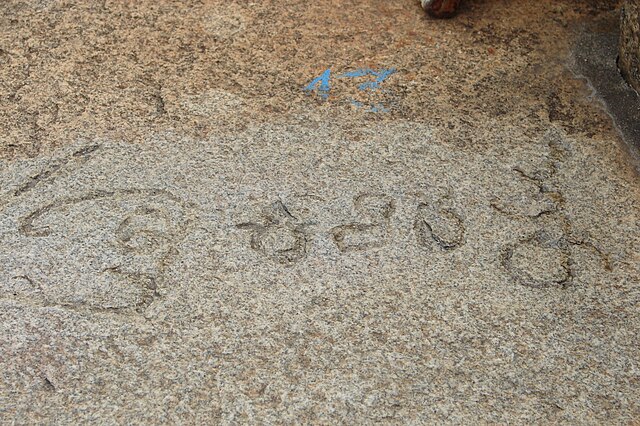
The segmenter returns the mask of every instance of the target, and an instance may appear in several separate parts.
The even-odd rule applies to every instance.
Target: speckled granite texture
[[[359,0],[226,2],[4,1],[0,12],[0,424],[374,424],[490,423],[633,424],[640,416],[640,180],[612,120],[586,81],[568,67],[572,47],[583,25],[617,13],[616,1],[466,1],[453,21],[427,19],[418,1]]]
[[[628,82],[640,93],[640,0],[627,0],[623,8],[621,27],[619,66]]]

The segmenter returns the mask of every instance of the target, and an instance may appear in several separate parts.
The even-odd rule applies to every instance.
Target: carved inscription
[[[507,247],[503,250],[501,262],[516,283],[529,287],[540,288],[552,286],[566,286],[571,282],[572,276],[570,257],[570,252],[567,241],[563,239],[555,239],[541,231],[533,235]]]
[[[176,254],[176,244],[185,237],[189,223],[186,203],[169,192],[157,189],[125,189],[121,190],[97,190],[74,197],[59,199],[38,208],[19,220],[19,232],[37,247],[43,247],[42,256],[47,259],[43,273],[24,276],[26,280],[38,288],[46,305],[56,305],[74,309],[103,310],[122,312],[131,311],[141,313],[156,299],[160,297],[166,269]]]
[[[565,145],[562,137],[557,130],[553,129],[545,133],[540,143],[548,150],[548,154],[537,162],[519,164],[512,168],[512,177],[502,189],[503,194],[495,197],[491,200],[491,206],[500,213],[511,216],[537,218],[543,215],[550,214],[561,210],[564,201],[562,193],[556,189],[552,180],[569,155],[569,151]]]
[[[237,229],[251,231],[250,248],[280,264],[292,265],[304,259],[308,254],[311,242],[317,238],[328,237],[338,251],[342,253],[361,252],[383,247],[389,243],[392,235],[392,219],[396,211],[396,201],[388,195],[376,193],[363,193],[354,197],[352,219],[338,226],[329,227],[326,231],[320,230],[313,232],[309,229],[310,223],[301,221],[292,214],[283,202],[277,201],[262,210],[260,221],[236,224]],[[446,251],[454,250],[464,244],[465,227],[462,219],[453,208],[440,207],[435,209],[417,201],[417,211],[413,224],[418,246],[429,248],[435,245]],[[404,231],[411,232],[411,227],[407,226]]]
[[[392,199],[384,195],[366,194],[358,195],[354,200],[354,207],[357,214],[362,221],[360,222],[352,222],[332,228],[330,232],[336,245],[341,252],[356,251],[360,251],[383,246],[387,241],[389,222],[395,210],[395,204]]]
[[[251,248],[280,264],[289,265],[297,262],[304,258],[307,254],[310,237],[305,229],[307,224],[301,223],[292,215],[284,203],[278,201],[262,210],[262,222],[256,223],[252,222],[235,225],[240,229],[251,231]]]
[[[8,280],[0,283],[2,295],[35,306],[55,306],[78,311],[141,314],[168,292],[170,268],[182,248],[191,249],[182,244],[191,227],[194,208],[172,193],[161,189],[130,188],[120,189],[70,189],[72,195],[51,199],[43,187],[57,182],[104,151],[100,145],[90,145],[70,153],[64,158],[50,161],[40,172],[31,174],[0,196],[0,206],[35,195],[37,200],[26,204],[10,219],[11,229],[5,232],[7,247],[27,248],[25,258],[39,266],[32,268],[15,263],[13,269],[6,268]],[[278,200],[264,203],[247,222],[232,224],[243,234],[242,244],[278,267],[300,265],[318,247],[332,256],[357,256],[369,251],[380,252],[399,238],[414,249],[410,252],[433,256],[461,249],[469,239],[467,212],[452,200],[451,189],[443,191],[433,186],[430,194],[400,195],[373,191],[342,195],[320,215],[318,210],[297,207],[295,203]],[[564,198],[555,180],[570,153],[558,133],[551,131],[543,137],[547,154],[539,161],[516,163],[510,170],[509,187],[496,190],[496,196],[485,200],[485,208],[510,221],[534,224],[527,235],[501,242],[499,261],[502,271],[515,284],[537,289],[566,287],[574,281],[574,262],[580,262],[575,250],[579,246],[602,257],[607,270],[612,269],[605,251],[588,237],[575,237],[564,203]],[[332,203],[323,199],[320,204]]]
[[[435,246],[448,251],[459,247],[464,244],[465,228],[462,220],[458,214],[451,208],[443,208],[425,204],[419,204],[417,212],[416,220],[414,224],[414,231],[419,245],[427,249],[431,249]]]
[[[559,132],[552,128],[542,138],[542,144],[547,146],[548,155],[538,163],[517,165],[513,170],[522,182],[526,182],[534,188],[527,196],[512,196],[510,203],[503,200],[495,200],[490,204],[498,211],[510,216],[526,216],[538,223],[540,228],[536,233],[504,247],[501,254],[501,263],[515,283],[534,288],[557,287],[565,287],[571,284],[574,278],[572,248],[576,246],[585,246],[591,248],[603,259],[606,270],[611,270],[608,256],[593,243],[586,238],[578,238],[573,235],[571,222],[564,211],[564,195],[554,187],[553,179],[569,156],[569,150]]]
[[[65,167],[72,168],[77,166],[87,161],[101,146],[96,144],[84,147],[76,150],[69,156],[61,160],[50,165],[37,174],[26,179],[13,193],[14,196],[20,196],[32,190],[42,183],[48,181],[53,181],[56,177]]]

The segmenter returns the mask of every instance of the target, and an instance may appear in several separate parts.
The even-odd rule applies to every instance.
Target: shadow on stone
[[[585,28],[575,44],[573,51],[573,71],[579,76],[587,79],[597,98],[601,100],[623,138],[634,161],[636,167],[640,172],[640,96],[623,78],[618,67],[618,49],[620,33],[618,20],[614,16],[596,27]]]

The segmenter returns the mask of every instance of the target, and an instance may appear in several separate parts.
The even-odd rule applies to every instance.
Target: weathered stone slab
[[[588,85],[566,68],[577,23],[614,16],[612,28],[618,29],[616,2],[559,0],[549,1],[465,2],[456,20],[427,19],[418,1],[354,0],[228,1],[5,0],[0,8],[0,424],[542,424],[633,423],[640,415],[640,315],[640,186],[610,117]],[[616,38],[607,33],[601,52],[590,76],[614,72],[613,89],[631,90],[615,67]]]
[[[621,26],[619,66],[624,75],[627,80],[636,90],[640,92],[640,0],[627,0],[623,8]]]
[[[637,363],[637,320],[629,318],[638,296],[632,286],[640,273],[632,248],[639,245],[637,188],[624,188],[583,147],[583,141],[551,127],[530,138],[516,129],[486,135],[503,141],[496,149],[461,148],[439,137],[425,124],[372,125],[357,144],[331,125],[320,128],[261,126],[229,137],[200,141],[156,134],[140,146],[105,140],[71,145],[50,156],[1,164],[0,277],[2,394],[10,417],[32,408],[64,420],[84,418],[67,407],[66,397],[73,395],[75,407],[91,407],[92,415],[107,416],[114,405],[146,422],[185,408],[203,417],[231,420],[248,408],[261,417],[271,412],[255,401],[285,398],[287,409],[277,403],[278,419],[288,410],[296,417],[312,405],[316,417],[333,405],[343,420],[355,404],[357,414],[382,419],[398,397],[412,411],[443,397],[455,400],[459,392],[446,386],[452,368],[496,401],[518,398],[527,389],[537,389],[536,405],[552,399],[560,408],[582,407],[572,396],[577,382],[588,399],[612,393],[634,395],[633,371],[617,367]],[[610,383],[600,378],[613,370],[619,379]]]

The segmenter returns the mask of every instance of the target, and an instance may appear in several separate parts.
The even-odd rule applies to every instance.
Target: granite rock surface
[[[454,21],[427,19],[417,1],[336,1],[78,2],[74,1],[5,1],[0,12],[0,424],[132,423],[242,424],[609,423],[634,423],[640,415],[640,179],[613,121],[587,83],[569,68],[571,48],[582,26],[619,12],[617,1],[466,1]]]
[[[623,74],[631,86],[640,92],[640,0],[628,0],[624,5],[621,24],[620,51],[619,65]]]

